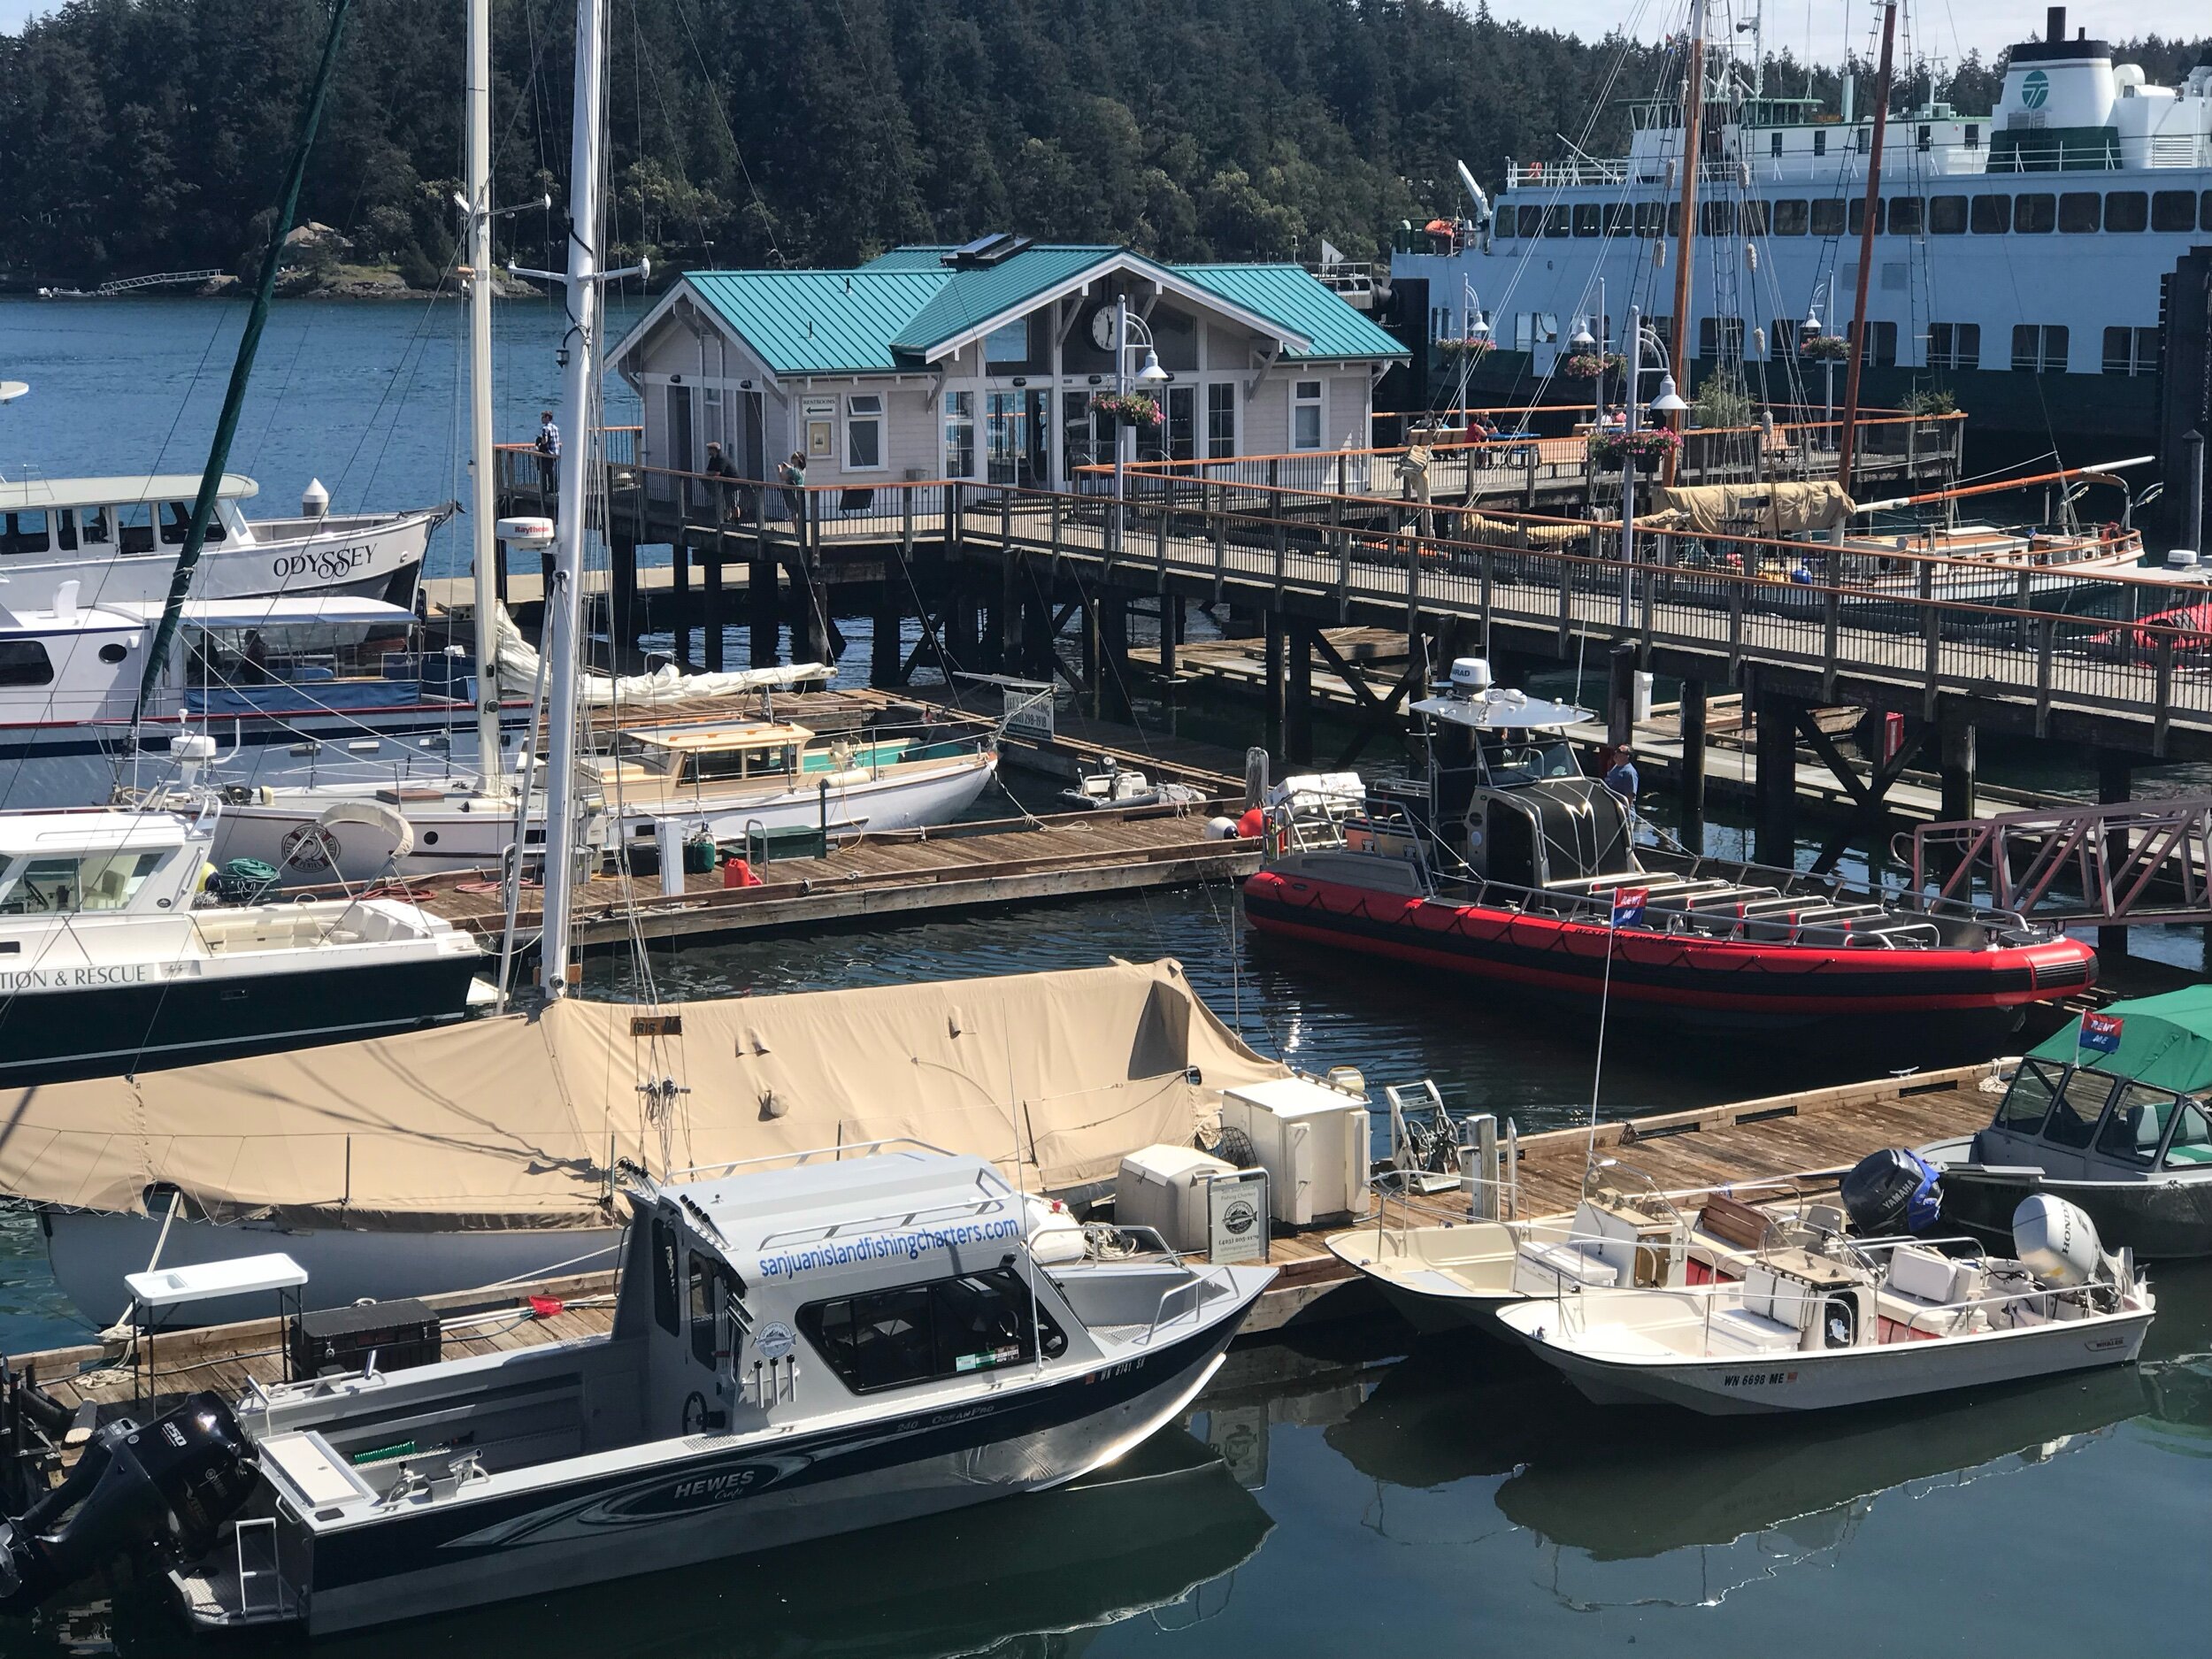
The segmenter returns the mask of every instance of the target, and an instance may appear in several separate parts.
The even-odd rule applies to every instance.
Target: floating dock
[[[1594,1150],[1669,1194],[1687,1195],[1724,1187],[1762,1197],[1832,1191],[1844,1171],[1869,1151],[1971,1132],[1991,1117],[2008,1061],[1995,1062],[1599,1125]],[[284,1342],[273,1318],[160,1335],[150,1354],[134,1355],[121,1338],[11,1356],[14,1376],[30,1376],[66,1407],[112,1415],[131,1406],[150,1366],[163,1396],[204,1388],[231,1394],[282,1379]],[[605,1333],[612,1318],[613,1274],[603,1272],[490,1292],[464,1292],[425,1298],[441,1315],[448,1357],[490,1354]],[[1270,1256],[1281,1271],[1245,1325],[1239,1343],[1261,1341],[1291,1326],[1374,1312],[1381,1306],[1325,1248],[1325,1227],[1274,1238]],[[1587,1129],[1560,1129],[1520,1137],[1517,1179],[1521,1213],[1531,1217],[1567,1213],[1579,1198],[1594,1138]],[[1452,1194],[1425,1200],[1441,1215],[1454,1204]]]

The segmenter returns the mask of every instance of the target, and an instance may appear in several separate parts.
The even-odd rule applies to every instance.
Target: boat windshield
[[[1577,778],[1583,775],[1571,748],[1559,733],[1523,729],[1505,733],[1485,733],[1480,741],[1483,763],[1489,781],[1494,785],[1526,784],[1554,779]]]
[[[42,857],[18,861],[0,880],[0,915],[39,915],[124,910],[165,856],[160,850]]]

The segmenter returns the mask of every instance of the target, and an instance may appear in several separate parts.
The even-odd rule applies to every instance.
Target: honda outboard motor
[[[1862,1236],[1877,1237],[1920,1233],[1937,1223],[1942,1202],[1939,1171],[1909,1149],[1891,1148],[1867,1156],[1842,1178],[1839,1195],[1854,1231]]]
[[[0,1612],[27,1613],[71,1581],[142,1545],[152,1544],[179,1559],[197,1556],[213,1546],[219,1525],[236,1513],[254,1489],[259,1476],[247,1441],[229,1408],[216,1394],[196,1394],[145,1428],[126,1419],[104,1426],[62,1482],[20,1517],[0,1523]]]

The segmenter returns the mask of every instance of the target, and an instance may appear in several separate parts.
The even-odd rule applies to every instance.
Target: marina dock
[[[1888,1078],[1699,1110],[1601,1123],[1597,1129],[1563,1128],[1520,1137],[1517,1179],[1521,1214],[1532,1218],[1567,1213],[1578,1199],[1590,1152],[1614,1162],[1608,1179],[1686,1198],[1719,1187],[1761,1198],[1827,1192],[1858,1158],[1886,1145],[1913,1144],[1968,1132],[1985,1123],[1994,1108],[1996,1081],[2010,1063],[1996,1061],[1901,1078]],[[612,1318],[614,1274],[602,1271],[490,1292],[462,1292],[425,1298],[441,1315],[446,1356],[487,1355],[605,1333]],[[1341,1224],[1275,1236],[1269,1258],[1281,1270],[1238,1338],[1248,1348],[1293,1326],[1370,1315],[1378,1306],[1324,1242]],[[150,1363],[162,1394],[202,1388],[231,1394],[282,1379],[285,1360],[280,1322],[271,1318],[157,1336]],[[111,1413],[131,1404],[147,1371],[147,1358],[119,1338],[10,1356],[9,1364],[68,1407]],[[1415,1201],[1436,1220],[1465,1214],[1451,1194]],[[1399,1201],[1393,1197],[1382,1221],[1399,1225]]]

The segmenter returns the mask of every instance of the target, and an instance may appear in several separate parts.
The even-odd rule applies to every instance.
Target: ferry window
[[[1857,236],[1863,234],[1866,204],[1863,197],[1851,199],[1847,205],[1847,227],[1849,235]],[[1874,231],[1877,235],[1883,234],[1885,227],[1885,202],[1878,197],[1875,204]]]
[[[108,509],[102,507],[88,507],[76,510],[81,538],[85,546],[106,545],[112,541],[112,533]]]
[[[2039,1133],[2056,1089],[2063,1068],[2032,1058],[2024,1060],[1997,1114],[1995,1126],[2024,1135],[2032,1135]]]
[[[947,478],[965,480],[974,473],[976,453],[973,391],[947,391],[943,396],[944,411],[944,465]]]
[[[1801,324],[1795,319],[1778,318],[1772,319],[1769,335],[1769,355],[1771,359],[1778,361],[1796,355]]]
[[[150,553],[154,547],[154,531],[150,505],[141,503],[123,505],[114,510],[119,531],[119,550],[125,555]]]
[[[1812,134],[1812,152],[1815,157],[1824,156],[1827,152],[1827,143],[1828,134],[1825,130],[1816,128]]]
[[[2154,193],[2151,201],[2151,229],[2159,232],[2189,232],[2195,228],[2195,199],[2193,192],[2167,190]]]
[[[680,1334],[681,1330],[679,1289],[679,1256],[676,1230],[671,1223],[656,1217],[651,1225],[653,1307],[657,1324],[670,1335]]]
[[[1917,127],[1916,139],[1916,147],[1918,151],[1924,153],[1931,152],[1932,146],[1932,128],[1931,125],[1922,124]]]
[[[971,1373],[1034,1357],[1039,1333],[1048,1359],[1066,1352],[1066,1339],[1050,1315],[1033,1310],[1029,1287],[1009,1269],[1000,1269],[805,1307],[797,1315],[800,1327],[835,1374],[856,1394]]]
[[[2101,230],[2102,196],[2097,192],[2070,192],[2059,196],[2058,227],[2062,234],[2093,234]]]
[[[1845,222],[1844,203],[1839,198],[1813,199],[1810,204],[1810,231],[1814,236],[1832,237],[1843,234]]]
[[[48,515],[43,510],[7,513],[0,528],[0,553],[9,554],[43,553],[50,550],[51,542]]]
[[[1954,235],[1966,234],[1968,219],[1968,198],[1962,196],[1939,196],[1928,199],[1928,231],[1934,234]]]
[[[1654,238],[1658,235],[1664,218],[1664,204],[1656,201],[1643,201],[1635,204],[1634,213],[1636,234],[1640,237]]]
[[[1523,205],[1517,208],[1517,215],[1519,235],[1525,237],[1533,237],[1542,234],[1544,210],[1539,205]]]
[[[1629,233],[1632,223],[1632,212],[1629,204],[1623,203],[1605,204],[1602,215],[1603,234],[1609,237]]]
[[[1666,237],[1671,240],[1678,240],[1682,233],[1682,219],[1681,204],[1678,200],[1668,204],[1666,210]]]
[[[2073,1149],[2086,1149],[2091,1144],[2093,1131],[2114,1089],[2114,1079],[2101,1073],[2078,1069],[2073,1071],[2054,1102],[2043,1129],[2043,1139],[2055,1145]]]
[[[54,679],[52,664],[43,644],[35,640],[0,640],[0,686],[41,686],[51,684]]]
[[[1292,448],[1295,450],[1315,450],[1322,448],[1322,381],[1316,380],[1294,381],[1291,428]]]
[[[1543,210],[1543,234],[1551,237],[1564,237],[1570,234],[1571,229],[1569,210],[1563,206],[1550,206]]]
[[[1986,195],[1972,197],[1970,211],[1970,230],[1977,234],[2002,234],[2009,231],[2011,217],[2009,196]]]
[[[1964,370],[1978,369],[1980,333],[1978,324],[1932,323],[1930,329],[1927,359],[1929,366]]]
[[[1803,199],[1786,198],[1778,200],[1773,204],[1772,229],[1774,234],[1796,236],[1806,234],[1808,223],[1808,203]]]
[[[2160,334],[2157,328],[2115,326],[2103,330],[2102,370],[2105,374],[2149,376],[2156,373],[2159,366]]]
[[[1593,237],[1600,234],[1601,222],[1600,204],[1593,203],[1576,204],[1572,210],[1572,233],[1578,237]]]
[[[2212,1124],[2201,1102],[2190,1098],[2183,1102],[2164,1162],[2167,1168],[2212,1165]]]
[[[1515,235],[1517,223],[1517,211],[1512,204],[1501,203],[1496,209],[1494,220],[1495,234],[1500,238],[1509,239]]]
[[[1863,126],[1855,128],[1853,134],[1853,148],[1861,154],[1867,153],[1870,148],[1870,128]]]
[[[2145,231],[2148,224],[2148,196],[2141,190],[2108,193],[2104,201],[2104,229],[2115,233],[2134,233]]]
[[[2212,228],[2212,190],[2206,190],[2201,195],[2200,200],[2200,221],[2201,226],[2208,228]]]
[[[850,470],[877,470],[883,467],[882,434],[883,400],[879,394],[856,395],[848,397],[847,442],[846,466]]]
[[[1741,204],[1739,215],[1740,233],[1747,236],[1762,236],[1768,234],[1768,204],[1762,200],[1748,200]]]
[[[2043,326],[2023,324],[2013,327],[2012,369],[2024,372],[2063,373],[2067,368],[2070,334],[2067,326]]]
[[[2056,196],[2045,193],[2028,193],[2016,196],[2014,215],[2014,230],[2019,234],[2047,234],[2055,229],[2056,222]]]
[[[2101,1155],[2147,1165],[2154,1159],[2158,1146],[2179,1102],[2171,1092],[2131,1080],[2124,1082],[2096,1141],[2096,1151]]]
[[[1743,349],[1744,324],[1740,318],[1707,318],[1700,319],[1698,357],[1709,359],[1723,356],[1740,359]]]
[[[1963,148],[1970,151],[1979,148],[1980,131],[1978,125],[1969,123],[1963,128]]]
[[[1780,158],[1783,154],[1784,136],[1778,129],[1770,134],[1770,154],[1772,157]]]
[[[1700,205],[1701,234],[1709,236],[1727,236],[1735,234],[1735,204],[1730,201],[1706,201]]]
[[[1207,389],[1208,453],[1210,458],[1222,458],[1233,456],[1236,449],[1236,387],[1232,383],[1213,383]]]
[[[1870,366],[1893,366],[1896,362],[1898,326],[1894,321],[1878,321],[1869,323],[1863,361]],[[1847,338],[1855,338],[1857,325],[1854,323],[1847,326]]]
[[[1888,203],[1888,233],[1900,235],[1917,235],[1923,233],[1925,215],[1924,200],[1916,196],[1902,196],[1890,199]]]

